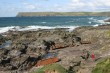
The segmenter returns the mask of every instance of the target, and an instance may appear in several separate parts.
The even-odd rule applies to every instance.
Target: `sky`
[[[11,17],[16,16],[18,12],[99,12],[110,11],[110,0],[0,0],[0,17]]]

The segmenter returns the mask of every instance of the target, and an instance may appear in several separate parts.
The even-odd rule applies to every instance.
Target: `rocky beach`
[[[13,31],[11,30],[0,35],[0,73],[36,73],[38,72],[34,72],[40,67],[36,67],[37,62],[46,58],[55,57],[56,57],[60,60],[59,61],[55,63],[58,64],[65,68],[68,71],[72,71],[72,72],[73,73],[92,73],[92,71],[96,65],[99,61],[110,57],[110,25],[101,25],[96,27],[90,26],[85,26],[79,27],[72,31],[67,31],[68,28],[44,29],[40,29],[37,31]],[[94,58],[92,57],[91,59],[91,55],[93,54]],[[84,50],[87,51],[86,53],[84,53]],[[71,72],[67,72],[67,73],[71,73]],[[84,56],[82,55],[83,53],[84,55]]]

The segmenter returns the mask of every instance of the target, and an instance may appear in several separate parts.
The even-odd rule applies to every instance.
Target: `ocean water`
[[[1,17],[0,20],[0,33],[3,33],[8,31],[9,30],[15,30],[22,31],[31,30],[46,29],[62,28],[68,28],[73,29],[77,27],[84,26],[96,26],[104,24],[104,21],[102,21],[106,19],[109,17],[99,16],[49,16],[51,17],[47,16],[43,16],[45,17]]]

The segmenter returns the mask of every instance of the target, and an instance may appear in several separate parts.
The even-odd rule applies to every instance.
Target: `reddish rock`
[[[58,61],[59,61],[59,59],[54,57],[55,58],[50,58],[43,60],[38,61],[36,65],[38,68],[38,66],[42,66],[54,63]]]

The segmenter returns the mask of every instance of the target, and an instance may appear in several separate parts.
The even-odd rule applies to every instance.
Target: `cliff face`
[[[110,16],[110,12],[19,12],[17,15],[17,17],[30,17],[43,16]]]

